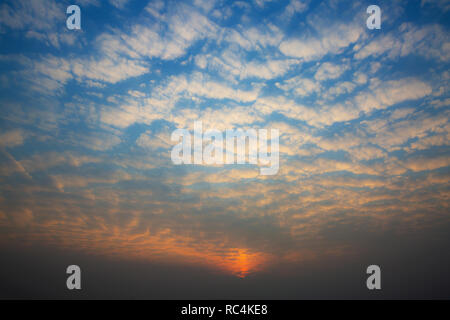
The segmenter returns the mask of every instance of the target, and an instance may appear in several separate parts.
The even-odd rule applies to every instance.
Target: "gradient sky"
[[[252,297],[289,298],[322,296],[331,281],[320,280],[335,267],[344,270],[339,274],[358,289],[347,294],[356,298],[365,286],[365,269],[369,264],[391,265],[386,292],[396,297],[409,297],[394,279],[407,279],[406,268],[422,281],[410,291],[421,297],[450,297],[450,284],[444,271],[449,264],[450,226],[449,194],[450,142],[449,104],[450,18],[448,1],[276,1],[264,0],[244,1],[30,0],[0,1],[0,247],[5,259],[1,262],[3,285],[2,297],[37,297],[58,296],[60,291],[44,293],[31,283],[15,282],[34,264],[48,271],[61,263],[63,286],[65,269],[61,261],[80,259],[92,269],[108,262],[119,265],[110,280],[139,269],[144,279],[130,281],[136,286],[146,278],[153,291],[142,291],[138,297],[191,297],[188,281],[171,282],[171,277],[194,275],[203,288],[193,297],[242,297]],[[204,129],[275,128],[280,131],[280,169],[276,176],[262,176],[253,165],[172,165],[170,134],[179,127],[191,130],[196,120],[202,120]],[[81,6],[81,31],[66,29],[66,7],[72,3]],[[382,30],[368,30],[366,8],[373,3],[381,6]],[[440,288],[436,291],[423,289],[431,273]],[[289,284],[289,280],[311,291],[300,292],[292,286],[285,290],[279,283]],[[339,285],[325,296],[342,297],[346,289]],[[171,274],[165,278],[169,284],[155,284],[161,272]],[[117,298],[127,285],[125,281],[115,288]],[[254,289],[242,289],[244,280]],[[97,296],[112,294],[97,290]],[[165,285],[175,291],[162,292]],[[215,286],[204,284],[219,279]]]

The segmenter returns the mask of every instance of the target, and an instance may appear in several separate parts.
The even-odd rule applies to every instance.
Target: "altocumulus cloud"
[[[0,133],[0,240],[5,243],[18,239],[64,248],[75,247],[84,252],[159,262],[202,265],[241,277],[261,272],[277,264],[288,265],[364,252],[364,244],[384,233],[393,237],[427,231],[449,222],[448,209],[449,171],[449,27],[445,19],[427,20],[417,16],[445,15],[441,2],[380,3],[387,20],[380,32],[365,28],[365,6],[347,3],[335,8],[335,1],[257,1],[245,3],[216,1],[151,1],[147,4],[130,1],[78,1],[82,11],[82,31],[70,32],[64,29],[68,1],[35,0],[31,1],[4,1],[0,6],[0,42],[5,43],[0,54],[0,115],[2,126]],[[249,165],[221,166],[174,166],[170,160],[170,133],[177,128],[192,130],[193,122],[201,120],[205,129],[280,129],[280,170],[276,176],[258,176],[258,169]]]

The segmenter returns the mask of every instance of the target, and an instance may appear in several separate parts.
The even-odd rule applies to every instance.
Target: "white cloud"
[[[230,43],[231,45],[235,45],[248,51],[260,50],[264,49],[268,47],[278,47],[283,38],[283,33],[279,28],[272,24],[268,24],[262,26],[245,28],[239,25],[237,29],[225,28],[220,40]]]
[[[355,72],[357,73],[354,73],[354,82],[360,85],[367,83],[368,79],[367,75],[363,73],[359,72]]]
[[[435,116],[423,115],[423,114],[419,117],[405,119],[393,123],[385,120],[377,120],[366,122],[368,132],[376,136],[367,140],[377,145],[389,151],[398,150],[400,146],[406,143],[411,139],[419,139],[412,143],[412,148],[420,149],[422,146],[433,143],[437,143],[438,140],[433,141],[433,135],[447,135],[449,129],[447,124],[448,120],[448,115]]]
[[[355,98],[355,102],[359,109],[368,112],[375,109],[383,109],[398,103],[409,100],[414,100],[419,99],[431,94],[432,88],[427,84],[415,78],[408,78],[406,79],[395,80],[380,82],[375,81],[371,86],[371,91],[358,94]]]
[[[230,99],[239,102],[251,102],[256,100],[259,94],[259,89],[246,90],[236,89],[231,87],[225,82],[218,82],[213,80],[209,77],[197,72],[188,77],[184,76],[172,77],[168,84],[159,88],[156,92],[162,95],[166,95],[175,96],[179,94],[184,93],[190,96],[194,96],[212,99]]]
[[[104,58],[99,60],[92,59],[86,60],[77,59],[71,62],[72,73],[75,75],[78,81],[84,81],[85,79],[94,80],[98,80],[110,83],[116,83],[123,80],[150,72],[148,66],[140,61],[124,58],[111,59],[109,58]]]
[[[273,1],[275,0],[254,0],[254,2],[257,6],[262,8],[263,7],[268,3],[272,2]]]
[[[146,148],[155,151],[159,149],[166,149],[170,148],[173,144],[170,138],[170,134],[168,130],[164,130],[166,131],[159,132],[155,134],[150,131],[148,131],[140,135],[136,142],[137,145],[143,148]]]
[[[342,24],[337,26],[333,26],[323,30],[319,30],[321,36],[317,37],[310,37],[302,39],[291,39],[281,42],[279,48],[282,53],[288,56],[293,57],[300,58],[306,61],[316,60],[321,58],[327,54],[338,54],[345,48],[359,39],[363,31],[362,27],[352,24]]]
[[[64,23],[65,19],[66,19],[65,12],[63,5],[52,0],[16,0],[11,3],[3,3],[0,8],[0,23],[12,29],[20,29],[18,30],[29,29],[44,31],[53,30],[58,22]]]
[[[260,60],[250,61],[244,57],[246,56],[227,50],[220,56],[216,56],[212,54],[202,55],[195,56],[195,62],[199,68],[204,69],[221,74],[224,78],[232,80],[236,79],[241,80],[249,78],[256,78],[269,80],[284,75],[291,68],[299,64],[299,61],[295,59],[270,59],[259,61]]]
[[[89,134],[77,134],[72,137],[72,143],[82,146],[86,148],[98,151],[104,151],[108,150],[121,143],[121,139],[117,135],[107,132],[100,131],[96,131]]]
[[[0,7],[0,25],[11,29],[24,31],[27,38],[34,39],[44,42],[46,45],[58,48],[63,44],[72,46],[78,44],[77,40],[79,33],[70,32],[66,29],[59,26],[65,26],[66,14],[66,7],[60,2],[52,0],[16,0],[9,3],[3,3]]]
[[[274,112],[279,112],[289,118],[305,121],[310,125],[319,127],[328,126],[336,122],[342,122],[360,118],[361,111],[368,113],[376,109],[385,109],[398,103],[410,100],[416,100],[430,95],[432,91],[429,85],[415,78],[408,78],[404,79],[381,82],[373,80],[369,89],[362,91],[357,95],[351,99],[341,103],[333,104],[325,104],[321,103],[314,106],[307,106],[299,104],[282,97],[271,97],[259,98],[253,106],[263,114],[268,115]],[[284,90],[295,89],[296,93],[302,96],[308,95],[314,92],[320,92],[318,84],[308,79],[302,79],[300,76],[276,85]],[[348,82],[340,82],[322,96],[327,99],[345,93],[349,93],[355,88],[355,84]]]
[[[318,93],[322,90],[320,83],[316,81],[312,80],[308,78],[304,78],[300,76],[297,76],[284,81],[281,83],[277,83],[276,86],[283,90],[288,91],[293,90],[296,95],[301,96],[308,96],[314,93]]]
[[[294,14],[304,12],[308,7],[308,5],[309,1],[291,0],[287,6],[286,7],[283,16],[284,17],[288,18],[288,19],[292,17]]]
[[[392,59],[406,56],[412,54],[417,54],[425,57],[429,59],[439,59],[443,61],[450,61],[450,44],[447,33],[440,25],[430,25],[422,27],[417,27],[407,23],[403,23],[399,28],[398,34],[388,34],[377,38],[356,52],[355,59],[364,59],[370,56],[375,57],[385,54]]]
[[[99,60],[91,59],[67,59],[48,55],[37,61],[30,61],[24,60],[23,63],[29,68],[21,72],[31,84],[31,88],[45,94],[53,95],[59,94],[68,81],[74,79],[88,86],[100,87],[104,86],[97,81],[109,83],[114,83],[149,72],[148,66],[139,61],[118,57],[116,59],[104,58]]]
[[[191,7],[183,5],[178,5],[170,9],[168,16],[160,16],[161,20],[156,24],[151,21],[145,24],[140,24],[134,26],[130,35],[124,34],[118,34],[104,40],[102,46],[108,49],[109,54],[120,53],[124,53],[134,57],[137,55],[143,57],[158,57],[162,59],[169,60],[183,56],[188,48],[195,42],[201,39],[214,36],[217,30],[217,26],[206,17]],[[148,10],[157,14],[156,8],[152,7]],[[167,30],[162,33],[161,30]],[[123,48],[127,48],[125,52]]]
[[[109,0],[109,3],[115,7],[119,9],[122,9],[128,4],[129,0]]]
[[[330,79],[335,79],[340,77],[344,72],[344,71],[348,69],[348,66],[344,64],[335,64],[327,62],[326,62],[322,64],[321,64],[314,77],[317,81],[322,81]]]
[[[358,86],[352,82],[346,81],[342,82],[340,82],[332,86],[328,91],[324,97],[327,99],[334,98],[334,97],[339,96],[343,94],[348,94],[352,92]]]

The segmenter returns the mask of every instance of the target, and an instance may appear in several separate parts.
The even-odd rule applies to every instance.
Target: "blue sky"
[[[82,1],[20,0],[0,2],[0,184],[0,238],[4,243],[18,239],[60,247],[75,246],[82,251],[185,264],[204,265],[242,277],[268,268],[275,263],[286,265],[320,260],[322,256],[359,254],[370,237],[388,233],[393,237],[429,230],[448,222],[449,172],[449,81],[450,77],[449,4],[445,1],[277,1],[186,1],[86,0]],[[276,128],[280,130],[280,170],[276,176],[262,176],[250,165],[200,166],[174,166],[170,159],[170,133],[177,128],[192,129],[196,120],[201,120],[205,129]],[[71,4],[80,5],[82,30],[66,29],[66,7]],[[382,14],[381,30],[368,30],[366,8],[371,4],[379,4]]]

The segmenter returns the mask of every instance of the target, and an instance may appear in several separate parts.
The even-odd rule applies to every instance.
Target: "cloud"
[[[119,9],[122,9],[128,4],[129,0],[109,0],[109,3],[115,7]]]
[[[21,71],[25,79],[31,83],[31,88],[45,94],[52,95],[56,95],[62,92],[66,84],[72,79],[89,86],[100,87],[103,85],[98,82],[116,83],[129,78],[140,76],[150,71],[147,65],[139,61],[118,57],[114,59],[104,58],[99,60],[93,59],[70,59],[62,58],[50,55],[47,55],[36,61],[22,61],[22,64],[28,67],[27,70]]]
[[[448,167],[450,166],[450,158],[448,157],[437,157],[429,158],[421,157],[419,158],[415,158],[409,159],[405,162],[404,166],[409,169],[416,172],[421,171],[430,170],[434,170],[439,168]]]
[[[330,79],[335,79],[340,77],[348,67],[344,64],[334,64],[326,62],[322,64],[321,64],[316,73],[314,77],[317,81],[322,81]]]
[[[227,28],[225,29],[221,40],[228,42],[232,45],[236,45],[241,48],[247,51],[251,51],[260,50],[271,47],[277,47],[283,39],[283,33],[279,28],[272,24],[267,24],[257,28],[255,27],[245,28],[239,25],[237,29]]]
[[[422,138],[415,142],[411,143],[411,149],[424,150],[426,150],[434,146],[449,146],[450,144],[450,128],[447,128],[442,134],[438,134],[429,136]]]
[[[445,0],[421,0],[421,7],[435,6],[439,8],[441,10],[445,12],[448,12],[446,11],[450,10],[450,4]]]
[[[156,261],[201,264],[239,276],[266,269],[273,263],[287,264],[333,254],[339,256],[364,249],[356,234],[395,233],[399,228],[424,231],[428,225],[439,225],[445,216],[449,176],[447,151],[450,139],[448,103],[447,39],[444,26],[423,24],[421,19],[405,23],[394,20],[376,37],[365,28],[365,8],[358,5],[343,13],[335,0],[309,7],[309,2],[286,1],[284,7],[274,3],[232,3],[196,0],[193,4],[151,0],[141,12],[130,2],[115,1],[120,11],[105,12],[101,23],[93,20],[89,34],[59,32],[59,22],[64,29],[65,10],[59,1],[48,14],[34,12],[36,1],[5,2],[0,5],[2,41],[13,39],[14,46],[6,46],[0,59],[4,72],[0,79],[2,93],[0,115],[5,128],[0,132],[0,219],[2,240],[9,237],[66,247],[74,245],[87,252]],[[278,175],[264,178],[253,166],[174,166],[170,159],[170,132],[176,128],[192,129],[194,121],[202,121],[204,130],[275,128],[280,130],[280,169]],[[80,5],[105,6],[99,1],[83,0]],[[428,58],[427,64],[419,64],[418,56]],[[34,46],[36,40],[54,47]],[[36,29],[32,26],[45,18],[44,24]],[[338,18],[325,12],[339,12]]]
[[[80,82],[99,81],[113,84],[129,78],[140,76],[150,71],[149,64],[145,59],[155,57],[167,60],[175,59],[185,54],[188,47],[198,40],[213,35],[217,28],[209,19],[189,6],[179,4],[170,10],[170,14],[161,23],[167,27],[167,31],[161,35],[159,31],[161,26],[157,24],[137,24],[132,27],[129,34],[120,32],[110,33],[103,33],[97,37],[97,57],[67,59],[48,55],[38,62],[34,61],[31,70],[26,72],[35,89],[41,92],[51,93],[62,89],[69,79],[73,78]],[[50,37],[48,41],[57,47],[61,43],[74,43],[73,35],[64,35],[57,38]],[[31,30],[27,36],[42,39],[42,35]],[[53,28],[53,25],[44,27],[45,30]],[[6,21],[15,20],[11,18]]]
[[[231,100],[235,103],[245,102],[246,103],[255,101],[259,94],[259,89],[247,90],[236,89],[223,82],[216,82],[209,77],[200,73],[193,73],[188,79],[184,75],[169,78],[167,82],[163,83],[152,90],[150,94],[144,97],[133,97],[128,99],[118,107],[109,106],[101,109],[101,121],[119,127],[127,127],[136,122],[144,123],[148,124],[157,119],[163,119],[180,123],[178,119],[185,119],[181,122],[188,122],[197,118],[198,110],[184,107],[175,113],[171,114],[177,103],[183,99],[200,99]],[[228,117],[232,116],[231,113],[218,115],[217,122],[223,121],[219,118],[224,116]],[[229,107],[225,110],[232,110],[239,114],[239,108],[234,108]],[[245,115],[242,119],[246,119]]]
[[[220,109],[214,109],[208,108],[200,113],[196,110],[188,109],[183,110],[178,114],[173,116],[172,120],[179,128],[192,128],[194,121],[202,121],[203,123],[204,130],[213,129],[223,131],[227,129],[241,128],[262,120],[261,116],[251,108],[247,107],[224,107]]]
[[[301,59],[305,61],[310,61],[317,60],[328,54],[338,54],[341,52],[351,44],[357,42],[364,30],[359,26],[351,24],[341,24],[321,30],[318,30],[320,37],[306,37],[302,39],[294,38],[282,41],[279,47],[280,50],[284,55]]]
[[[170,133],[167,131],[160,132],[154,135],[151,131],[147,131],[139,136],[140,137],[136,140],[136,144],[141,147],[149,149],[153,151],[160,149],[168,150],[173,144],[170,138]]]
[[[68,189],[75,188],[81,188],[86,187],[92,185],[100,184],[113,185],[121,181],[131,180],[132,176],[129,174],[119,170],[116,171],[108,172],[108,174],[104,176],[100,175],[94,176],[85,176],[78,174],[55,174],[50,176],[53,182],[57,189],[63,192]]]
[[[0,147],[14,147],[22,145],[25,141],[26,135],[24,131],[20,129],[15,129],[8,131],[4,132],[0,132]]]
[[[83,81],[86,79],[97,81],[102,81],[110,83],[115,83],[133,77],[139,76],[149,72],[149,68],[142,62],[124,58],[117,58],[116,60],[105,58],[100,60],[78,60],[72,61],[72,73],[76,76],[78,81]]]
[[[385,81],[374,81],[372,82],[370,91],[358,94],[355,98],[355,102],[359,109],[368,112],[375,109],[383,109],[404,101],[419,99],[431,94],[432,88],[427,84],[417,79],[409,78],[410,79],[405,79]]]
[[[400,146],[412,139],[419,138],[419,141],[413,143],[415,146],[419,146],[421,141],[430,133],[445,133],[448,129],[446,125],[448,121],[448,116],[440,117],[421,114],[420,113],[412,118],[394,122],[375,120],[366,122],[367,128],[369,132],[375,135],[373,138],[369,138],[369,141],[389,151],[398,150]]]
[[[403,23],[397,32],[378,37],[364,46],[354,54],[356,59],[364,59],[370,57],[377,57],[381,55],[386,54],[388,58],[393,59],[415,54],[420,55],[428,59],[438,59],[444,61],[449,61],[450,57],[450,43],[445,31],[438,25],[430,25],[419,27],[407,23]]]
[[[9,176],[15,173],[19,173],[28,178],[31,178],[27,171],[25,169],[13,156],[4,150],[0,148],[0,164],[1,162],[0,171],[0,176]]]
[[[294,14],[303,12],[308,8],[309,2],[310,1],[291,0],[287,6],[286,7],[283,16],[289,19],[290,18],[294,15]]]
[[[87,7],[92,5],[93,6],[97,6],[97,7],[101,5],[100,2],[100,0],[77,0],[77,4],[78,4],[82,7]]]
[[[111,52],[121,52],[122,48],[128,48],[132,51],[125,52],[132,56],[137,54],[141,57],[156,57],[167,60],[175,59],[184,55],[189,47],[197,41],[215,35],[218,27],[205,16],[191,7],[181,4],[169,8],[169,13],[158,23],[149,22],[144,24],[138,24],[133,26],[131,34],[118,34],[111,38],[105,40],[102,46],[105,48],[112,48]],[[149,4],[149,9],[151,12],[162,7]],[[166,30],[163,32],[159,31]]]
[[[257,6],[262,8],[263,7],[268,3],[272,2],[274,0],[254,0],[254,2]]]
[[[101,158],[71,153],[73,152],[64,152],[60,153],[51,151],[53,152],[41,153],[37,153],[30,157],[25,159],[20,160],[20,164],[28,171],[26,172],[44,171],[57,166],[68,166],[79,167],[85,164],[94,163],[98,163],[102,161]]]
[[[360,147],[350,149],[349,152],[351,156],[358,160],[367,160],[383,158],[387,157],[387,153],[380,149],[372,146],[358,146]]]
[[[347,94],[352,93],[357,86],[354,82],[345,81],[336,84],[329,89],[325,97],[326,99],[330,99],[334,97],[339,96],[343,94]]]
[[[62,5],[50,0],[19,0],[15,1],[8,1],[0,6],[0,23],[9,28],[21,30],[26,29],[31,29],[43,31],[53,30],[58,22],[60,23],[65,21],[65,11]]]
[[[281,89],[287,91],[293,90],[296,95],[303,96],[308,96],[312,94],[321,92],[322,88],[319,82],[312,80],[308,78],[304,78],[300,76],[298,76],[283,81],[282,83],[276,83],[276,86]]]
[[[96,129],[95,131],[83,133],[76,133],[69,138],[71,143],[75,145],[81,146],[88,149],[99,151],[105,151],[111,149],[116,146],[120,144],[122,141],[120,137],[113,133],[101,131]]]
[[[63,45],[73,46],[78,44],[79,33],[70,32],[65,28],[66,12],[66,7],[60,2],[52,0],[18,0],[16,1],[7,1],[0,6],[0,28],[3,27],[24,32],[26,38],[33,39],[44,42],[48,46],[59,48]]]
[[[230,78],[235,79],[242,80],[250,78],[264,79],[267,80],[276,78],[282,76],[294,66],[298,65],[300,61],[293,59],[270,59],[259,61],[248,61],[243,55],[237,54],[227,49],[220,57],[212,54],[204,55],[198,55],[195,57],[195,61],[198,67],[202,69],[207,69],[211,72],[219,72],[226,79]]]

